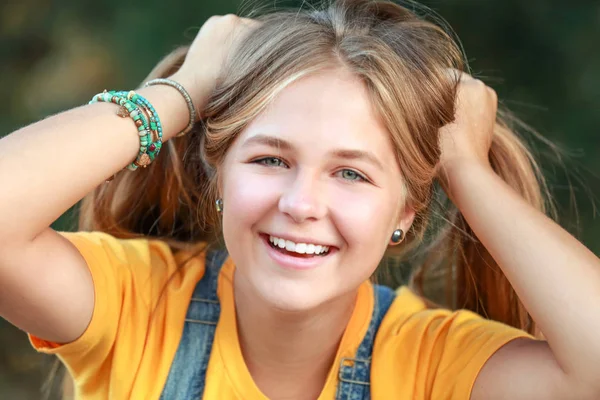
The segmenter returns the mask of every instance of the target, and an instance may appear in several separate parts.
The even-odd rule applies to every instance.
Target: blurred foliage
[[[581,0],[569,3],[544,0],[438,0],[424,1],[448,21],[462,41],[474,73],[496,89],[502,101],[543,135],[567,149],[571,156],[564,160],[564,167],[550,162],[542,163],[561,210],[561,224],[574,233],[596,253],[600,255],[600,224],[596,218],[594,202],[600,195],[600,157],[600,4],[595,0]],[[190,42],[201,25],[210,15],[241,12],[252,8],[255,2],[240,4],[238,0],[164,1],[9,0],[0,2],[0,136],[59,111],[85,103],[96,93],[105,89],[135,87],[159,59],[178,45]],[[30,350],[25,336],[0,319],[0,397],[15,399],[39,399],[42,376],[39,365],[47,359]],[[56,229],[72,229],[74,221],[72,213],[68,213],[54,224]],[[543,145],[535,148],[542,157],[548,151]],[[43,162],[52,162],[52,149],[48,149],[48,158]],[[298,5],[304,2],[287,1],[286,5]]]

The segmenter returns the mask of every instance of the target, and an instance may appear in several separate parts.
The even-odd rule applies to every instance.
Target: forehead
[[[256,135],[269,135],[276,136],[291,142],[321,148],[334,147],[354,148],[374,152],[384,163],[395,157],[388,131],[373,108],[366,86],[359,78],[343,69],[322,71],[302,78],[282,90],[265,111],[260,114],[243,132],[238,143]]]

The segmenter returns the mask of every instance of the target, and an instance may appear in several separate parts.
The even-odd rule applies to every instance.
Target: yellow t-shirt
[[[86,261],[93,277],[95,292],[95,304],[91,322],[82,336],[72,343],[59,345],[31,336],[31,342],[38,351],[57,355],[67,367],[75,381],[77,398],[90,399],[158,399],[165,383],[181,337],[188,304],[197,283],[204,274],[204,254],[190,260],[176,273],[178,265],[191,255],[185,250],[174,255],[164,242],[140,239],[120,240],[103,233],[63,233],[78,249]],[[497,349],[514,338],[528,336],[524,332],[482,318],[470,312],[427,308],[422,299],[403,287],[383,320],[375,340],[371,370],[371,392],[374,399],[468,399],[474,381],[481,367]],[[229,258],[219,274],[218,294],[221,304],[221,312],[207,372],[204,398],[224,400],[241,399],[266,399],[255,384],[245,364],[238,341],[232,283],[234,267]],[[371,284],[366,282],[360,286],[356,305],[339,347],[336,360],[329,374],[319,400],[334,399],[338,380],[337,370],[342,357],[353,357],[369,325],[374,302]]]

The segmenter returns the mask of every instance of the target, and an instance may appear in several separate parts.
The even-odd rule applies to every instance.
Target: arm
[[[90,322],[94,305],[93,282],[85,261],[72,244],[48,227],[52,222],[107,178],[119,171],[134,159],[138,151],[139,141],[135,125],[129,118],[122,119],[116,115],[117,105],[98,103],[67,111],[21,129],[0,140],[0,263],[0,315],[18,327],[44,339],[59,343],[70,342],[81,335]],[[245,20],[231,16],[210,18],[200,31],[189,50],[186,60],[173,79],[184,85],[192,97],[196,107],[201,109],[214,85],[229,51],[247,29],[239,29]],[[187,106],[182,96],[172,88],[164,86],[153,86],[137,91],[154,105],[163,123],[163,140],[167,140],[185,128],[189,120]]]
[[[83,332],[90,320],[94,302],[92,281],[83,259],[73,245],[48,227],[54,220],[107,178],[121,169],[135,158],[139,144],[136,129],[131,120],[118,117],[116,113],[117,107],[112,104],[100,103],[80,107],[54,116],[24,128],[0,140],[0,187],[4,188],[0,195],[0,253],[0,314],[18,327],[41,337],[58,342],[71,342]],[[164,131],[166,140],[185,127],[189,117],[184,99],[172,88],[155,86],[138,91],[154,104],[164,124]]]
[[[454,194],[453,198],[474,231],[499,264],[549,342],[516,341],[499,350],[488,362],[477,379],[472,399],[485,398],[535,399],[598,398],[600,384],[597,373],[600,360],[600,342],[597,334],[600,330],[600,263],[592,253],[555,223],[525,202],[490,169],[477,164],[456,164],[448,169]]]
[[[467,79],[459,93],[459,107],[456,124],[441,132],[453,137],[442,139],[442,171],[449,194],[478,237],[498,263],[547,339],[547,342],[522,339],[511,342],[491,357],[477,378],[471,399],[583,399],[600,398],[600,380],[597,373],[600,362],[600,342],[597,334],[600,330],[600,261],[594,254],[554,222],[528,204],[493,172],[487,161],[487,152],[491,138],[475,132],[487,129],[495,119],[496,95],[480,82]],[[470,104],[487,109],[486,113],[468,113]],[[477,101],[471,103],[466,96]]]

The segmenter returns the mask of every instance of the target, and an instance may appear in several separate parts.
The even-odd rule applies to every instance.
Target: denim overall
[[[206,257],[206,272],[195,288],[187,313],[182,337],[161,396],[160,400],[196,400],[202,398],[205,384],[205,379],[216,328],[220,313],[220,306],[217,294],[217,286],[219,271],[227,256],[226,251],[211,251]],[[373,284],[375,300],[373,313],[368,330],[356,353],[354,358],[343,358],[339,364],[338,381],[335,400],[370,400],[370,365],[375,335],[384,316],[393,301],[395,294],[391,289]]]

